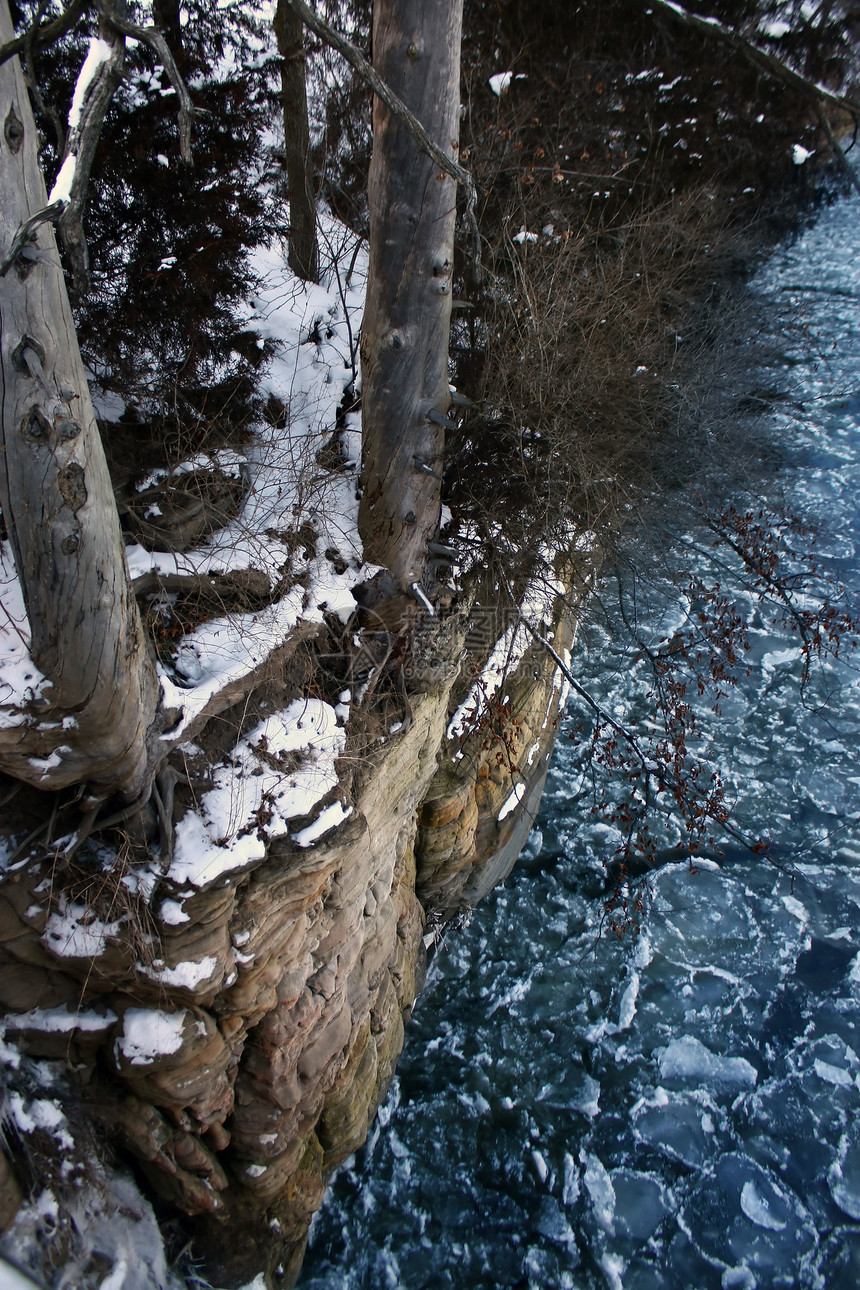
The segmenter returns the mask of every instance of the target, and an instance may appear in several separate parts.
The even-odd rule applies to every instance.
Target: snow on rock
[[[109,1010],[102,1013],[91,1011],[70,1011],[66,1006],[49,1009],[36,1009],[23,1013],[10,1015],[3,1019],[3,1027],[5,1031],[16,1031],[31,1030],[52,1033],[70,1033],[76,1030],[91,1033],[109,1029],[117,1020],[116,1014]]]
[[[286,835],[291,820],[310,814],[318,802],[337,784],[336,760],[345,747],[346,733],[330,704],[314,698],[296,699],[282,712],[266,719],[238,743],[229,765],[218,766],[213,775],[213,788],[201,797],[198,810],[188,812],[177,825],[174,855],[168,877],[178,884],[190,883],[200,888],[229,871],[256,862],[265,856],[266,839]],[[319,834],[339,821],[333,811]]]
[[[59,910],[49,916],[42,938],[44,944],[55,954],[62,957],[95,959],[105,951],[108,937],[117,938],[120,928],[120,921],[106,923],[93,916],[92,911],[84,905],[67,901],[64,896],[60,902]]]
[[[11,1092],[8,1096],[6,1104],[8,1112],[17,1129],[22,1133],[29,1134],[42,1130],[52,1135],[63,1150],[70,1150],[72,1146],[72,1139],[66,1128],[67,1122],[65,1115],[55,1101],[48,1099],[34,1099],[25,1106],[23,1097],[17,1092]]]
[[[166,987],[183,989],[193,991],[204,985],[212,983],[213,979],[220,970],[220,962],[216,956],[205,956],[200,960],[190,960],[181,962],[172,967],[168,967],[159,960],[155,960],[152,964],[138,965],[138,970],[144,975]]]
[[[364,298],[366,251],[359,247],[348,282],[333,273],[321,285],[298,282],[286,267],[280,246],[257,251],[253,265],[262,284],[250,304],[246,323],[270,344],[269,366],[260,388],[286,409],[282,424],[260,424],[245,455],[226,451],[192,458],[171,470],[170,475],[206,468],[247,476],[249,486],[240,514],[201,545],[187,552],[150,551],[135,543],[126,548],[132,580],[149,575],[225,575],[252,569],[269,577],[271,586],[288,585],[283,598],[256,613],[233,614],[203,623],[183,637],[169,667],[160,667],[163,706],[182,715],[166,738],[179,738],[218,692],[258,667],[301,621],[320,623],[328,612],[346,622],[356,608],[352,588],[376,570],[362,564],[355,471],[360,458],[360,413],[349,412],[341,436],[345,470],[327,471],[319,465],[319,452],[335,435],[338,407],[357,378],[357,337]],[[323,233],[332,244],[348,236],[338,225],[324,223]],[[137,485],[140,491],[158,484],[166,472],[153,472]],[[315,533],[314,545],[287,540],[301,530]]]
[[[792,159],[794,164],[798,166],[803,165],[813,154],[812,150],[809,150],[799,144],[794,144],[792,151]]]
[[[522,800],[526,792],[526,785],[523,783],[518,783],[513,790],[500,809],[498,815],[498,822],[502,822],[507,816],[513,812]]]
[[[480,675],[473,684],[466,698],[453,715],[447,729],[447,739],[462,740],[479,724],[489,702],[509,675],[515,672],[532,638],[522,619],[536,629],[551,620],[554,598],[564,590],[561,583],[544,577],[529,582],[517,618],[511,623],[497,641]]]
[[[181,736],[196,716],[203,711],[214,695],[230,683],[240,679],[262,663],[276,647],[282,643],[301,617],[304,591],[297,587],[281,600],[261,611],[216,619],[203,624],[184,638],[175,655],[175,672],[181,683],[177,683],[160,667],[160,677],[164,707],[182,712],[181,721],[165,737],[172,741]]]
[[[351,814],[353,808],[338,801],[331,804],[322,811],[315,821],[304,829],[293,835],[293,840],[301,847],[308,847],[319,838],[346,820]]]
[[[190,1014],[185,1010],[169,1013],[154,1009],[130,1008],[124,1013],[122,1034],[115,1041],[116,1053],[134,1066],[148,1065],[160,1057],[177,1052],[182,1047],[184,1026]]]
[[[164,923],[171,926],[177,926],[191,921],[190,916],[184,909],[182,902],[174,899],[164,899],[159,906],[159,915]]]

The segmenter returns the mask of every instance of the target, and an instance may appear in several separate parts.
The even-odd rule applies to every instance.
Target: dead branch
[[[690,12],[672,0],[648,0],[653,7],[672,16],[689,28],[712,39],[718,39],[742,55],[751,65],[791,87],[813,103],[825,103],[849,113],[856,119],[860,118],[860,102],[838,94],[800,74],[777,56],[762,49],[736,31],[712,17],[703,18]]]
[[[0,66],[12,57],[25,51],[29,47],[43,47],[52,44],[72,28],[78,19],[88,7],[89,0],[70,0],[63,13],[57,18],[46,23],[37,22],[25,32],[0,46]]]
[[[90,43],[88,55],[79,73],[69,120],[69,129],[59,174],[70,164],[73,168],[73,176],[67,192],[58,192],[57,197],[65,203],[58,224],[58,229],[70,262],[75,282],[80,290],[86,289],[89,279],[88,253],[83,227],[83,216],[92,164],[106,114],[123,74],[125,55],[125,37],[106,21],[100,5],[99,40],[110,51],[91,71],[91,58],[99,47],[94,41]],[[79,110],[76,115],[73,108],[77,103]]]
[[[173,55],[163,34],[155,27],[140,27],[128,21],[116,12],[113,0],[96,0],[99,11],[107,23],[124,36],[148,45],[154,50],[177,94],[179,105],[179,122],[180,154],[184,162],[189,165],[193,164],[191,141],[191,130],[193,117],[201,112],[193,106],[187,86],[179,71]]]

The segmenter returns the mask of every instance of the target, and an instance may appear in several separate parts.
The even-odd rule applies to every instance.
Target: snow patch
[[[178,1051],[182,1045],[184,1024],[189,1014],[185,1011],[171,1013],[150,1009],[131,1008],[123,1016],[123,1034],[115,1042],[115,1051],[135,1066],[148,1065],[160,1057],[169,1055]]]

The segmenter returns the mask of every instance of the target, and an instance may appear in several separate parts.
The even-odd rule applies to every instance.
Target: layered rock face
[[[66,1060],[74,1071],[88,1112],[133,1158],[155,1192],[193,1220],[196,1252],[221,1285],[245,1283],[264,1269],[270,1286],[291,1285],[298,1274],[308,1226],[332,1169],[360,1146],[392,1076],[412,1004],[422,984],[426,951],[447,921],[480,898],[510,870],[533,822],[566,689],[554,662],[540,645],[489,659],[486,647],[468,670],[469,620],[462,614],[433,629],[434,665],[408,682],[409,719],[386,739],[353,779],[353,810],[346,822],[305,850],[288,839],[272,841],[262,863],[219,876],[210,886],[189,892],[160,880],[155,891],[138,891],[131,871],[101,874],[92,881],[114,885],[114,903],[80,883],[55,899],[51,862],[29,863],[7,874],[0,889],[0,999],[7,1014],[7,1037],[32,1056]],[[560,653],[572,632],[565,610],[550,633]]]

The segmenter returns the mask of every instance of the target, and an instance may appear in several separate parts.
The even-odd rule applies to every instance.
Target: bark
[[[22,589],[29,624],[31,658],[48,683],[23,711],[8,700],[0,710],[0,770],[49,790],[86,782],[96,799],[119,789],[132,798],[148,785],[147,740],[157,702],[157,683],[129,582],[113,492],[89,396],[52,226],[41,221],[0,280],[0,429],[3,445],[0,461],[0,502]],[[37,157],[37,135],[17,57],[0,67],[0,264],[22,226],[47,204]],[[0,45],[13,35],[6,0],[0,0]]]
[[[359,524],[366,560],[389,567],[403,586],[422,581],[428,541],[437,534],[440,512],[440,477],[443,463],[444,426],[427,415],[443,420],[450,401],[447,370],[456,185],[418,145],[400,117],[376,96],[373,117],[374,141],[369,180],[370,250],[367,301],[361,340],[364,454]],[[441,0],[430,6],[414,0],[376,0],[373,32],[374,70],[424,126],[433,141],[447,155],[456,155],[459,126],[459,89],[462,0]]]
[[[316,282],[318,278],[318,250],[316,236],[315,201],[310,149],[304,49],[304,23],[286,0],[279,0],[273,21],[281,62],[281,94],[283,109],[286,181],[290,207],[290,231],[288,251],[288,261],[291,268],[303,280]]]

